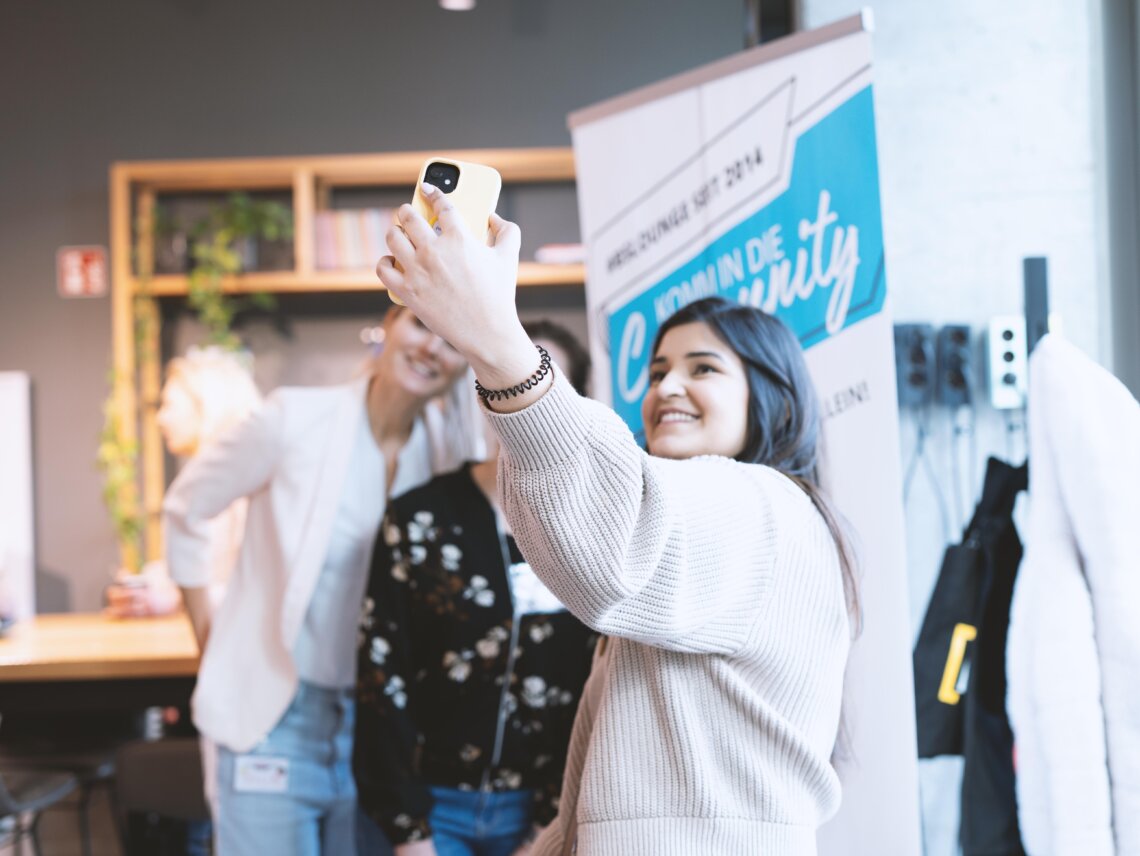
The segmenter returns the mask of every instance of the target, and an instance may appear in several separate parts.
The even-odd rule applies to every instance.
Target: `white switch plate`
[[[1021,315],[1005,315],[990,318],[987,340],[988,374],[991,405],[996,409],[1001,410],[1024,408],[1026,401],[1028,373],[1028,361],[1025,320]]]

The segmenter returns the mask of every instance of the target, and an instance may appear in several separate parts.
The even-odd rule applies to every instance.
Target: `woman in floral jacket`
[[[589,672],[596,636],[562,606],[531,571],[506,530],[497,504],[497,450],[491,449],[490,459],[441,476],[391,502],[375,548],[362,623],[354,765],[361,806],[386,832],[400,856],[509,856],[526,851],[535,830],[555,817],[569,735],[581,691]],[[580,386],[588,372],[588,356],[569,332],[541,321],[529,331]]]

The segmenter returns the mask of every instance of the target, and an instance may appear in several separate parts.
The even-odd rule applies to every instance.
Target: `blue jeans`
[[[250,752],[240,754],[218,746],[217,839],[219,853],[225,856],[321,856],[355,856],[357,796],[351,766],[354,709],[352,690],[324,689],[302,682],[289,708],[269,735]]]
[[[434,801],[430,819],[437,856],[510,856],[527,838],[532,827],[533,790],[499,792],[471,791],[432,787],[431,791]]]

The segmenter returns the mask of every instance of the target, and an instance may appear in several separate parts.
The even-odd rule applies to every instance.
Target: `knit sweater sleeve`
[[[578,396],[560,376],[545,396],[519,413],[489,415],[501,442],[500,489],[510,523],[526,558],[543,581],[581,621],[603,633],[683,652],[735,653],[747,642],[770,587],[778,541],[772,502],[784,492],[786,479],[772,470],[712,456],[676,462],[652,457],[641,450],[626,425],[609,408]]]

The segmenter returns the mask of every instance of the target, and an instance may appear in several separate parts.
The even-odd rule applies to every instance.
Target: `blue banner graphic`
[[[647,384],[647,365],[654,336],[661,323],[679,308],[701,298],[718,295],[763,308],[788,324],[806,349],[881,310],[886,294],[872,89],[868,85],[797,139],[788,190],[715,240],[681,266],[608,315],[614,407],[636,433],[641,430],[640,403]]]

